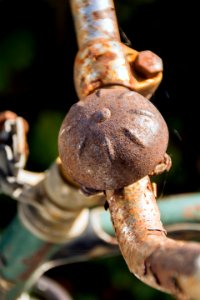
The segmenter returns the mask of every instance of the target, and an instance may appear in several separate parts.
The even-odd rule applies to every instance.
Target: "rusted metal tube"
[[[87,44],[92,42],[98,39],[109,40],[120,40],[119,32],[118,28],[116,15],[115,13],[114,4],[112,0],[100,0],[102,1],[96,0],[70,0],[71,5],[71,9],[73,14],[79,48],[81,48]]]
[[[199,286],[200,280],[200,245],[197,243],[189,243],[181,241],[175,241],[166,237],[160,218],[160,214],[156,202],[149,177],[145,177],[136,183],[121,190],[115,191],[106,191],[110,211],[120,249],[131,272],[135,274],[140,280],[153,287],[174,295],[179,299],[200,299],[200,290]]]
[[[115,11],[114,5],[112,0],[84,0],[70,0],[75,25],[78,44],[80,49],[76,57],[74,67],[74,81],[77,94],[81,100],[96,89],[106,86],[117,85],[125,86],[131,89],[135,81],[132,75],[131,69],[126,57],[124,48],[121,43]]]
[[[124,86],[132,90],[137,91],[148,98],[154,93],[162,78],[162,72],[163,68],[161,59],[150,51],[144,51],[139,54],[136,50],[131,49],[120,42],[120,38],[113,0],[83,0],[70,0],[72,13],[74,20],[79,50],[75,60],[74,69],[74,81],[76,90],[78,95],[81,100],[98,88],[116,85]]]

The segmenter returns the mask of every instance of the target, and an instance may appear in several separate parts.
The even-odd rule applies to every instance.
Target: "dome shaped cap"
[[[153,172],[156,165],[163,161],[168,142],[168,131],[167,126],[162,116],[153,104],[148,100],[139,94],[127,89],[120,88],[118,89],[101,89],[86,97],[84,101],[80,101],[72,106],[64,120],[59,133],[59,153],[64,170],[79,184],[88,188],[99,190],[118,189],[133,183],[145,176]]]

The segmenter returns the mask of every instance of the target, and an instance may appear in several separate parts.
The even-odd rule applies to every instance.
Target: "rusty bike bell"
[[[59,136],[59,154],[62,162],[63,168],[78,184],[87,188],[98,190],[120,189],[138,180],[147,175],[152,173],[155,167],[164,160],[168,142],[168,131],[167,126],[161,114],[153,104],[141,95],[128,89],[120,88],[101,89],[97,90],[85,98],[72,106],[64,120],[60,129]]]

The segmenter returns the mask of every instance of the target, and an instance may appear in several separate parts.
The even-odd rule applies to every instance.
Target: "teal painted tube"
[[[192,193],[190,194],[181,194],[169,196],[165,198],[158,200],[158,205],[160,210],[162,223],[163,222],[165,225],[169,225],[177,223],[190,222],[199,222],[200,220],[200,193]]]
[[[163,198],[157,201],[161,216],[161,219],[164,225],[170,225],[178,223],[189,222],[200,222],[200,193],[194,193],[192,194],[187,194],[175,195]],[[100,213],[100,221],[102,229],[107,233],[114,236],[114,230],[111,222],[110,215],[108,212],[102,210]]]
[[[60,248],[60,246],[52,243],[49,243],[38,238],[25,228],[17,215],[9,227],[4,231],[0,240],[0,300],[15,300],[28,288],[28,283],[34,272],[37,268]]]

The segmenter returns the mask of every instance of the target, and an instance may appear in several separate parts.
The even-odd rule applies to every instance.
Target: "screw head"
[[[168,142],[168,130],[165,121],[159,112],[152,103],[139,94],[127,89],[120,88],[116,89],[102,89],[88,96],[83,100],[73,105],[63,122],[59,135],[59,154],[64,168],[69,175],[79,184],[89,189],[99,190],[118,189],[130,184],[153,172],[156,165],[163,160],[166,150]]]

